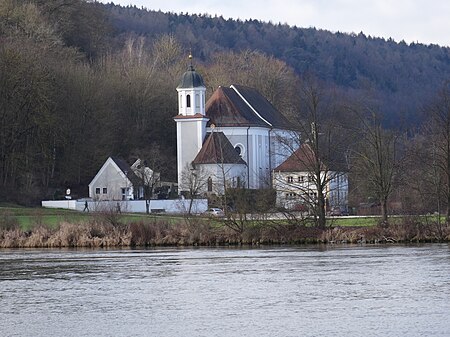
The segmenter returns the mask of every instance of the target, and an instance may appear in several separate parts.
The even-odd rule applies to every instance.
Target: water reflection
[[[380,336],[449,336],[450,295],[450,250],[448,245],[428,245],[412,247],[396,246],[336,247],[270,247],[258,249],[218,248],[123,250],[0,250],[0,332],[6,336],[216,336]]]

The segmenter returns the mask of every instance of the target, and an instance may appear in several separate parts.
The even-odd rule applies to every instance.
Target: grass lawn
[[[37,225],[45,225],[52,228],[56,227],[62,222],[76,222],[89,221],[97,217],[102,217],[102,214],[94,213],[85,213],[77,211],[64,209],[57,209],[36,207],[36,208],[23,207],[12,205],[0,205],[0,227],[18,223],[23,230],[28,230]],[[117,215],[117,219],[122,223],[141,222],[141,221],[145,223],[157,220],[164,221],[171,223],[175,223],[180,221],[180,217],[164,215],[159,215],[135,214],[127,213]]]
[[[379,217],[356,217],[358,218],[350,217],[338,217],[334,218],[328,219],[329,224],[334,225],[332,226],[353,227],[364,227],[373,226],[377,225],[380,219]]]
[[[0,207],[0,225],[16,224],[20,225],[23,230],[27,230],[36,225],[42,224],[53,228],[63,221],[73,222],[78,221],[82,221],[89,218],[90,215],[71,210],[42,208],[33,208],[14,206],[8,206],[6,207]]]
[[[62,209],[40,208],[42,207],[31,208],[8,204],[0,204],[0,227],[17,224],[24,230],[28,230],[37,225],[45,225],[53,228],[57,226],[62,222],[75,222],[89,221],[97,217],[107,216],[96,213],[85,213],[72,210]],[[122,223],[142,222],[147,223],[158,221],[163,221],[173,225],[183,220],[182,216],[174,216],[162,214],[137,214],[127,213],[118,215],[116,219]],[[327,224],[332,226],[353,227],[365,227],[378,225],[380,217],[335,217],[327,219]],[[211,218],[209,221],[213,227],[219,227],[224,225],[221,219]],[[402,217],[391,217],[389,221],[391,222],[402,220]],[[281,219],[278,223],[284,223]],[[258,220],[255,225],[260,223]],[[209,219],[201,218],[207,221]]]

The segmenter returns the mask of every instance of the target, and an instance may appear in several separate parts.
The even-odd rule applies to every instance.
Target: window
[[[107,194],[107,189],[105,186],[102,191],[103,194]]]
[[[287,182],[289,183],[293,183],[293,177],[292,176],[288,176],[287,178]]]
[[[207,181],[207,186],[208,192],[212,192],[212,179],[210,176]]]
[[[180,108],[183,108],[183,102],[182,95],[180,95],[179,98],[179,102]]]
[[[286,199],[295,199],[296,197],[296,193],[292,193],[292,192],[290,193],[286,193]]]
[[[239,144],[236,144],[234,148],[235,148],[235,150],[238,154],[240,157],[244,157],[243,156],[245,152],[244,147],[242,144],[238,143]]]
[[[309,174],[308,174],[308,178],[307,176],[308,182],[314,182],[313,175]]]
[[[303,183],[304,181],[304,176],[298,176],[298,181],[299,183]]]
[[[100,194],[100,189],[98,186],[95,190],[95,194]]]
[[[196,108],[200,108],[200,96],[201,95],[197,94],[195,96],[195,106]]]
[[[190,95],[187,95],[186,98],[186,107],[190,108],[191,106],[191,99]]]

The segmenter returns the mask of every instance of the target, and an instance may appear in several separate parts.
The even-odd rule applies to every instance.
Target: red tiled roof
[[[178,115],[173,118],[176,119],[187,119],[204,118],[209,118],[199,113],[196,114],[192,115]]]
[[[206,137],[202,147],[200,151],[197,155],[192,164],[246,164],[233,147],[226,136],[221,132],[213,132]]]
[[[309,144],[304,143],[289,157],[280,165],[274,169],[274,171],[291,172],[308,172],[313,171],[316,164],[316,157],[314,153]],[[320,161],[321,170],[325,170],[326,168],[324,164]]]
[[[213,94],[206,104],[206,114],[210,119],[209,124],[213,123],[217,126],[257,126],[268,127],[268,125],[258,118],[238,95],[233,89],[224,87],[219,87]]]
[[[284,162],[274,169],[274,171],[291,172],[306,172],[313,171],[317,163],[314,151],[308,143],[304,143],[289,157]],[[322,151],[323,156],[321,156],[319,162],[321,171],[330,171],[345,172],[349,170],[344,156],[337,148],[332,151]]]

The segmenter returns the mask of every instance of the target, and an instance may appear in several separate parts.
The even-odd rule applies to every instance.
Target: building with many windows
[[[273,170],[273,186],[277,193],[277,202],[278,206],[296,210],[307,210],[311,205],[315,205],[317,196],[317,183],[315,182],[316,176],[313,172],[314,165],[320,165],[320,177],[321,181],[325,187],[324,192],[327,212],[348,212],[348,173],[340,167],[335,167],[326,165],[322,162],[316,160],[314,153],[309,145],[305,143],[297,150],[285,161]]]

